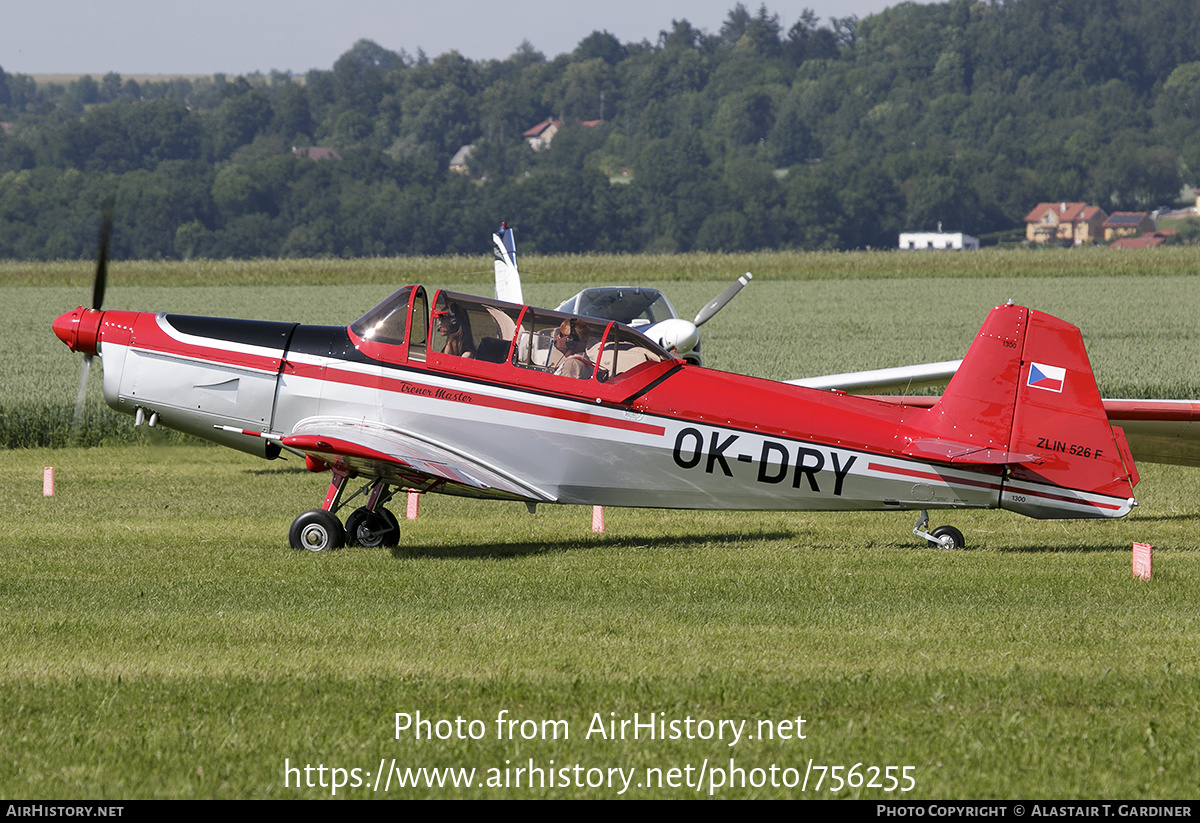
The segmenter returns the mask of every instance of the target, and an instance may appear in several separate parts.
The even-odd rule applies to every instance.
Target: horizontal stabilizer
[[[1141,461],[1200,467],[1200,402],[1191,400],[1127,399],[1103,400],[1107,415],[1111,423],[1122,428],[1134,458]]]
[[[903,454],[917,459],[943,461],[959,464],[986,466],[996,466],[1026,464],[1035,464],[1041,462],[1041,457],[1031,453],[1016,453],[994,448],[982,448],[976,445],[938,439],[917,439],[911,441],[908,447],[902,450]]]

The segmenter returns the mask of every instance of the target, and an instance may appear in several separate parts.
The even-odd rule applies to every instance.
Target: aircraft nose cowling
[[[61,340],[73,351],[91,355],[97,354],[98,350],[99,333],[103,312],[78,307],[74,310],[61,315],[53,322],[52,327],[55,334]]]

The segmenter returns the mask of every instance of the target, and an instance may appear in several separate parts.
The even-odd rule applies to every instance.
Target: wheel
[[[318,510],[305,511],[295,519],[289,531],[289,544],[294,548],[317,552],[339,548],[344,544],[345,532],[338,518],[326,510]]]
[[[961,549],[965,547],[965,541],[962,533],[957,528],[950,526],[940,526],[930,533],[937,541],[928,541],[931,547],[946,549]]]
[[[385,508],[378,508],[374,513],[363,507],[356,510],[348,516],[345,526],[346,542],[349,546],[377,547],[398,545],[400,533],[399,524],[394,514]]]

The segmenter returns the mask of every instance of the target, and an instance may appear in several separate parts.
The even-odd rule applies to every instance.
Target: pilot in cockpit
[[[587,324],[574,317],[562,322],[554,336],[554,346],[565,358],[560,362],[555,372],[556,375],[588,380],[593,374],[595,367],[587,353],[589,332]]]
[[[473,358],[476,354],[475,344],[471,333],[469,316],[454,301],[446,303],[446,309],[434,309],[433,314],[438,334],[446,340],[441,353],[468,358]]]

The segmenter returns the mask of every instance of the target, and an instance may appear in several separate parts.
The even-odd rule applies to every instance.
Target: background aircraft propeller
[[[726,305],[730,302],[735,295],[752,279],[752,274],[747,272],[702,308],[693,321],[694,325],[698,327],[710,319]]]
[[[646,333],[668,351],[676,356],[698,365],[701,363],[698,349],[700,341],[698,327],[711,318],[733,299],[735,295],[752,279],[752,274],[747,272],[702,308],[694,320],[690,322],[682,318],[672,318],[653,324]]]
[[[103,205],[100,224],[96,268],[93,284],[91,310],[100,311],[103,303],[107,277],[107,263],[113,220],[114,198],[109,197]],[[73,428],[78,430],[82,422],[85,402],[93,354],[84,354],[73,421]]]

